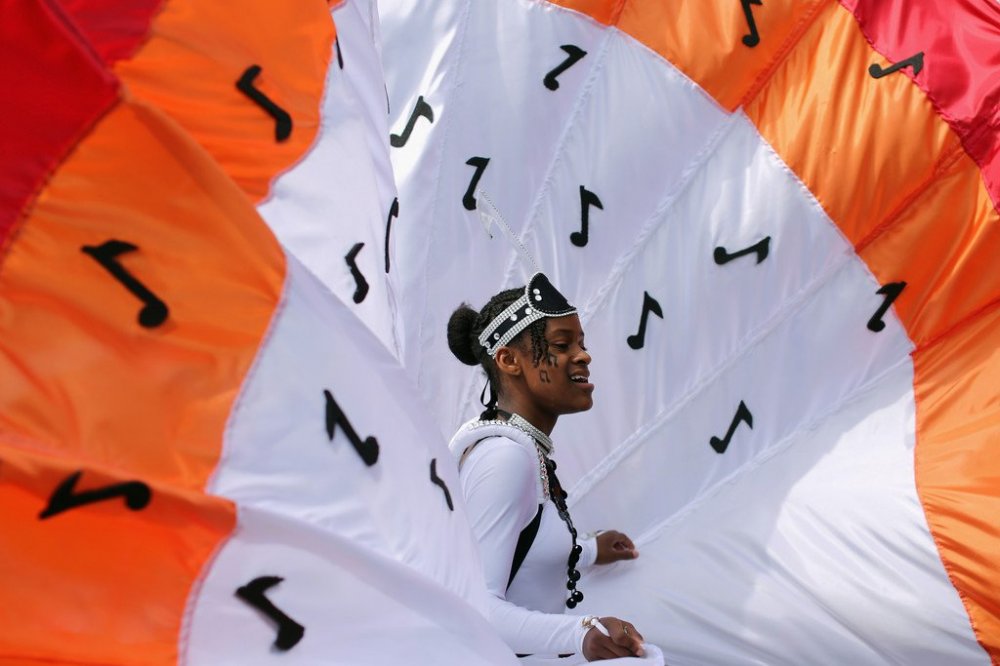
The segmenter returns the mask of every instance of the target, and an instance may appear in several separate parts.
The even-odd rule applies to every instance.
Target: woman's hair
[[[449,348],[458,360],[467,365],[481,365],[497,394],[502,390],[494,360],[479,341],[478,337],[493,319],[524,294],[524,286],[517,288],[509,289],[496,294],[478,313],[467,304],[462,304],[452,314],[447,325],[447,336]],[[548,345],[544,335],[546,318],[542,318],[532,323],[511,340],[511,345],[517,345],[525,350],[525,341],[530,340],[533,363],[537,365],[547,355]]]

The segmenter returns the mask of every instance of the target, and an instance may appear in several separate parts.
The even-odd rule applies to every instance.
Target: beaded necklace
[[[573,609],[583,600],[584,594],[575,588],[581,576],[576,566],[582,553],[582,547],[577,542],[578,533],[573,524],[566,501],[568,495],[562,487],[555,473],[557,463],[549,457],[554,451],[554,445],[550,437],[516,413],[510,413],[506,422],[500,422],[514,427],[529,435],[534,441],[539,462],[539,471],[542,482],[544,496],[553,501],[559,516],[567,526],[572,539],[572,547],[567,562],[567,589],[571,593],[565,603],[568,608]]]

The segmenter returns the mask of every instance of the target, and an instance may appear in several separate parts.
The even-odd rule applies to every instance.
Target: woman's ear
[[[511,348],[506,346],[499,349],[494,358],[497,369],[503,374],[513,376],[518,376],[522,374],[522,369],[518,357]]]

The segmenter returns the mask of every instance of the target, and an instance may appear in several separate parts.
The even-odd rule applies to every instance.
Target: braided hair
[[[494,360],[479,342],[478,337],[493,319],[524,294],[526,288],[522,286],[497,293],[478,313],[467,304],[462,304],[452,314],[447,325],[447,336],[449,348],[458,360],[467,365],[481,365],[492,388],[491,397],[481,418],[486,419],[495,418],[497,397],[502,390],[499,374]],[[526,350],[526,342],[530,341],[533,363],[537,366],[548,353],[548,343],[544,335],[546,318],[542,318],[532,323],[511,340],[510,345],[519,346],[522,350]]]

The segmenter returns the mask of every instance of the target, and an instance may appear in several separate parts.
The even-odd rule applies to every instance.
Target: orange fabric
[[[153,484],[150,503],[141,511],[131,511],[117,498],[78,507],[40,521],[39,517],[54,489],[71,473],[87,467],[76,488],[83,491],[137,479],[131,473],[109,467],[96,470],[92,464],[68,460],[59,448],[0,436],[0,504],[3,508],[3,528],[0,532],[0,570],[5,573],[0,592],[0,661],[4,664],[177,664],[179,632],[189,595],[204,563],[235,526],[235,507],[222,499],[192,494],[186,496]]]
[[[327,2],[323,0],[300,0],[276,3],[269,0],[247,0],[237,3],[170,0],[153,22],[148,40],[131,58],[114,63],[114,72],[135,97],[152,103],[172,117],[201,144],[255,202],[267,196],[271,179],[292,165],[310,148],[318,132],[321,102],[335,31]],[[281,143],[275,140],[275,122],[262,108],[236,88],[236,82],[247,68],[256,64],[262,68],[253,85],[291,116],[293,125],[289,138]]]
[[[228,415],[278,302],[284,274],[284,257],[277,243],[246,197],[200,148],[157,111],[134,103],[123,103],[109,113],[67,159],[37,199],[0,272],[0,431],[58,444],[61,454],[127,470],[145,479],[201,490],[216,464]],[[170,306],[169,318],[160,327],[149,329],[137,325],[140,301],[80,247],[119,238],[140,248],[120,257],[121,264]]]
[[[964,152],[960,152],[952,165],[914,198],[884,230],[858,252],[882,284],[902,280],[908,284],[895,303],[896,312],[905,324],[910,338],[919,346],[933,340],[1000,297],[1000,272],[996,267],[1000,252],[1000,217],[994,208],[978,167]]]
[[[1000,578],[1000,538],[997,518],[1000,514],[1000,455],[1000,392],[997,387],[1000,376],[1000,308],[995,304],[991,309],[933,345],[914,353],[918,435],[916,480],[928,521],[948,571],[965,604],[978,637],[996,664],[1000,662]],[[994,245],[993,258],[999,256]]]
[[[838,4],[829,4],[768,83],[745,109],[762,134],[813,193],[850,241],[858,245],[874,228],[897,210],[911,193],[936,176],[937,162],[952,159],[962,149],[958,138],[937,115],[923,93],[904,76],[875,79],[868,74],[869,64],[883,61],[872,51],[851,14]]]
[[[762,40],[752,49],[739,42],[747,30],[740,3],[663,2],[659,0],[627,0],[616,21],[616,0],[552,0],[619,28],[665,57],[731,111],[741,105],[762,134],[813,193],[882,284],[903,280],[908,284],[893,306],[917,348],[914,355],[917,410],[916,486],[945,567],[965,605],[978,640],[1000,666],[1000,564],[1000,524],[986,517],[1000,516],[1000,458],[996,454],[1000,424],[1000,271],[994,266],[1000,253],[1000,220],[990,202],[980,170],[962,149],[961,142],[910,78],[901,74],[872,79],[868,65],[889,63],[872,49],[850,12],[832,0],[809,3],[771,0],[751,6]]]
[[[728,111],[735,110],[756,88],[793,45],[819,9],[830,4],[831,0],[767,0],[761,5],[752,6],[753,18],[761,39],[755,47],[746,46],[741,39],[750,32],[740,2],[667,2],[663,0],[624,0],[624,7],[619,7],[623,0],[554,0],[558,4],[585,13],[605,24],[613,24],[664,57],[707,91]]]

